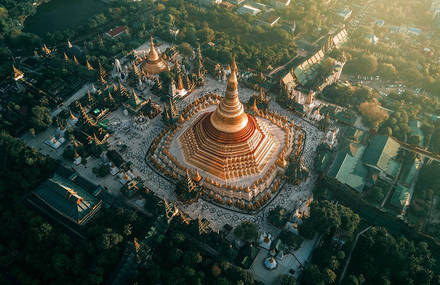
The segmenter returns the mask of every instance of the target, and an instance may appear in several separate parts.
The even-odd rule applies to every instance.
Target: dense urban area
[[[0,284],[260,284],[348,284],[440,284],[440,0],[0,0]]]

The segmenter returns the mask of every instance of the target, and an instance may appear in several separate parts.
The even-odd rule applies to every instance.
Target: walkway
[[[351,249],[349,255],[347,259],[340,277],[338,285],[339,283],[340,285],[343,279],[344,279],[346,271],[350,262],[352,254],[357,244],[359,237],[366,232],[372,228],[372,226],[369,226],[363,230],[356,235],[355,240]]]

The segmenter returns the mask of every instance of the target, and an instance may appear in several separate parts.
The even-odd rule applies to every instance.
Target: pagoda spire
[[[73,114],[71,110],[69,111],[70,113],[70,120],[74,121],[75,120],[77,119]]]
[[[205,71],[202,60],[202,56],[201,52],[200,45],[198,45],[197,52],[196,70],[196,75],[199,77],[201,77],[205,75]]]
[[[109,90],[108,93],[108,100],[111,102],[115,101],[114,100],[114,99],[111,93],[110,92]]]
[[[132,97],[134,102],[136,106],[140,105],[142,103],[138,96],[137,95],[135,91],[136,90],[133,90]]]
[[[64,59],[66,62],[69,61],[69,58],[65,52],[64,53]]]
[[[178,84],[177,89],[179,90],[183,90],[184,88],[184,87],[181,74],[179,74],[178,77]]]
[[[258,114],[258,110],[259,112],[256,102],[257,101],[255,97],[252,105],[250,108],[250,110],[251,110],[256,114]]]
[[[148,60],[151,61],[156,61],[160,58],[159,57],[155,49],[154,44],[153,38],[154,37],[150,36],[150,50],[148,56]]]
[[[177,115],[178,111],[176,105],[175,105],[173,100],[170,97],[169,99],[169,106],[171,115],[173,118]]]
[[[69,41],[71,40],[67,40],[68,48],[72,48],[73,47],[71,42]]]
[[[237,132],[241,130],[247,125],[248,121],[248,117],[244,110],[243,106],[239,99],[238,94],[237,67],[235,61],[235,55],[232,60],[231,69],[231,73],[228,80],[227,87],[224,98],[220,103],[215,111],[211,116],[210,120],[212,124],[217,130],[228,133],[232,133]]]
[[[98,61],[98,65],[100,77],[104,78],[108,75],[107,74],[100,61],[99,59]]]
[[[15,81],[17,81],[23,78],[24,77],[24,73],[15,67],[15,65],[12,65],[13,71],[13,77]]]
[[[100,75],[100,79],[99,80],[101,84],[101,86],[106,86],[107,84],[107,82],[102,75]]]
[[[87,93],[87,97],[89,104],[93,104],[94,103],[94,99],[91,94],[90,90],[88,90]]]
[[[197,191],[197,186],[194,181],[191,177],[189,173],[188,167],[186,170],[186,188],[187,192],[193,192]]]
[[[86,60],[86,66],[89,71],[95,70],[94,69],[91,65],[87,59]]]
[[[73,57],[74,62],[78,65],[79,65],[79,63],[75,55]]]
[[[47,44],[43,44],[42,51],[47,55],[49,55],[53,52],[45,45]]]
[[[193,179],[196,183],[199,183],[200,182],[202,178],[199,173],[197,168]]]

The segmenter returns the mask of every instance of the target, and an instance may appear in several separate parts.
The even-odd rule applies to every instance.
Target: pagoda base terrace
[[[232,206],[250,211],[257,209],[266,204],[277,191],[284,180],[284,171],[290,159],[296,159],[301,153],[304,135],[300,127],[288,122],[286,118],[276,114],[259,111],[253,115],[256,121],[267,126],[268,130],[276,140],[276,145],[270,158],[260,172],[238,177],[231,177],[224,179],[207,172],[185,160],[184,149],[180,144],[179,137],[201,117],[214,110],[222,97],[217,94],[208,94],[187,106],[182,112],[182,120],[174,127],[163,131],[153,142],[148,158],[156,169],[175,181],[185,178],[187,168],[193,176],[197,168],[203,179],[199,182],[203,189],[202,198],[227,206]]]

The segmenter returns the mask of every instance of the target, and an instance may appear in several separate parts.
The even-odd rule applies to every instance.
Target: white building
[[[247,5],[245,5],[237,9],[237,11],[240,15],[249,14],[250,14],[254,16],[261,12],[261,10],[260,9]]]

